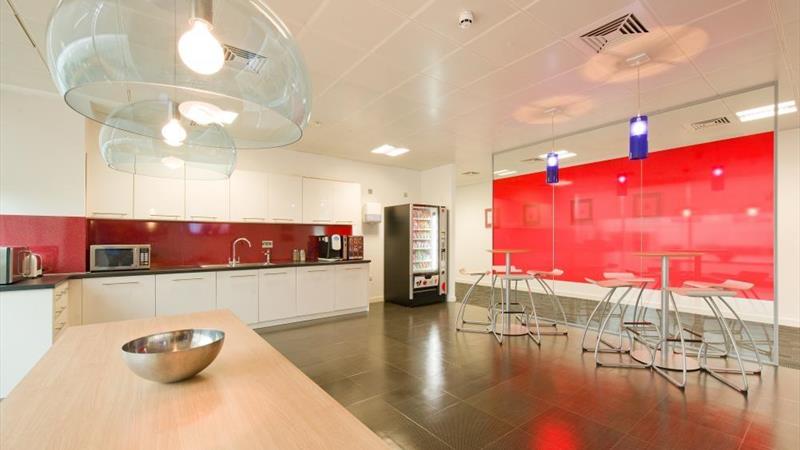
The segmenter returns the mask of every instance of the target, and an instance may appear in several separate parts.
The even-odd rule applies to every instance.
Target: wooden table
[[[488,249],[487,251],[493,254],[505,254],[505,275],[511,275],[511,255],[513,254],[526,253],[530,251],[525,249]],[[512,324],[504,318],[503,323],[504,325],[501,331],[502,335],[507,336],[519,336],[528,335],[528,329],[522,325]],[[510,311],[510,302],[511,280],[507,279],[505,280],[506,285],[503,291],[503,313],[506,314]]]
[[[666,340],[669,336],[670,287],[669,280],[669,258],[689,258],[702,256],[703,252],[689,251],[659,251],[651,252],[638,252],[634,254],[643,257],[657,257],[661,259],[661,321],[660,325],[661,335],[661,350],[657,352],[654,364],[659,367],[666,370],[682,370],[683,366],[683,357],[675,357],[671,348],[670,343]],[[650,356],[649,351],[641,351],[638,353],[632,351],[631,356],[641,362],[650,361]],[[697,362],[687,358],[686,362],[687,370],[692,371],[699,370],[700,368]],[[684,330],[678,330],[680,334]]]
[[[196,314],[98,324],[70,328],[63,335],[0,405],[0,448],[5,449],[120,449],[273,448],[277,449],[298,448],[386,448],[380,439],[276,350],[226,309]],[[216,360],[198,376],[181,383],[160,384],[141,379],[129,370],[123,360],[119,346],[131,339],[156,332],[193,327],[217,328],[226,332],[226,341]]]

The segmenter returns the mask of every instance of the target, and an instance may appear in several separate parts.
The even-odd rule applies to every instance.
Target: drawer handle
[[[102,283],[102,285],[106,286],[123,285],[140,284],[140,282],[138,281],[127,281],[125,282],[114,282]]]
[[[213,216],[195,215],[190,215],[190,218],[195,219],[216,219],[218,218],[217,216]],[[175,217],[177,217],[176,215]]]
[[[201,277],[193,277],[189,278],[177,278],[172,280],[172,281],[176,282],[185,281],[189,281],[202,280],[205,278]]]
[[[312,272],[326,272],[329,270],[325,269],[318,269],[314,270],[308,270],[307,272],[311,273]]]
[[[229,277],[234,278],[249,278],[254,277],[257,275],[249,274],[247,275],[232,275]]]
[[[261,275],[266,276],[271,276],[288,274],[290,272],[284,271],[278,272],[272,271],[268,271],[270,272],[265,272]]]
[[[181,215],[175,214],[149,214],[149,216],[154,217],[159,217],[176,218],[181,217]]]
[[[66,310],[67,307],[66,306],[62,306],[62,307],[56,310],[54,315],[56,315],[56,316],[65,310]]]
[[[126,213],[105,212],[97,212],[95,211],[90,214],[93,216],[112,216],[125,217],[129,215]]]

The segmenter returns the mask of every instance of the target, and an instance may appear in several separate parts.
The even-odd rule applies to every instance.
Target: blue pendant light
[[[554,118],[559,109],[553,108],[548,111],[551,113],[551,128],[552,146],[551,150],[546,157],[546,183],[551,185],[559,183],[559,164],[558,166],[559,159],[555,147]]]
[[[641,106],[640,95],[640,67],[641,61],[636,61],[637,75],[637,107],[638,111],[636,116],[631,118],[629,122],[629,160],[642,160],[648,158],[648,134],[649,128],[647,115],[640,115]]]

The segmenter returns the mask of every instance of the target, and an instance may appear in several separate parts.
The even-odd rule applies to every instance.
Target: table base
[[[503,332],[502,330],[502,335],[507,336],[523,336],[528,334],[528,329],[523,325],[515,324],[505,325]],[[491,332],[492,330],[491,326],[486,329]]]
[[[671,351],[666,355],[666,361],[662,361],[662,351],[660,350],[655,353],[655,365],[661,369],[673,371],[683,371],[683,356],[682,356]],[[637,361],[649,365],[651,356],[650,350],[644,349],[640,349],[630,352],[631,357]],[[686,360],[686,371],[696,371],[700,370],[699,363],[694,359],[687,357]]]

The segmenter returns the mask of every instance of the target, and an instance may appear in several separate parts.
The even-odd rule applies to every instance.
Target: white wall
[[[455,243],[459,241],[456,223],[458,215],[455,205],[456,179],[456,170],[454,164],[448,164],[420,172],[420,194],[416,202],[447,207],[449,214],[449,242],[450,250],[448,254],[448,301],[455,301],[455,287],[457,268],[454,263],[454,251]]]
[[[419,202],[420,182],[420,172],[418,171],[364,163],[321,155],[291,151],[284,149],[270,149],[266,150],[240,150],[237,167],[267,172],[354,182],[360,183],[362,190],[362,202],[378,202],[385,206],[389,205]],[[370,267],[370,301],[383,301],[383,224],[358,224],[353,227],[354,234],[362,233],[365,238],[365,258],[372,260]]]
[[[84,147],[84,117],[70,109],[60,97],[51,93],[0,84],[0,214],[79,216],[85,215]]]
[[[485,227],[485,209],[492,208],[492,183],[488,181],[472,185],[458,186],[456,190],[455,203],[455,208],[458,212],[455,224],[459,237],[454,246],[455,254],[453,269],[456,276],[456,281],[470,284],[475,280],[460,276],[457,271],[462,268],[469,271],[478,270],[487,270],[492,261],[491,254],[485,250],[492,248],[492,229]]]
[[[800,127],[790,130],[782,131],[778,133],[777,167],[777,237],[778,245],[776,249],[778,257],[777,272],[779,308],[780,323],[788,326],[800,327]]]

